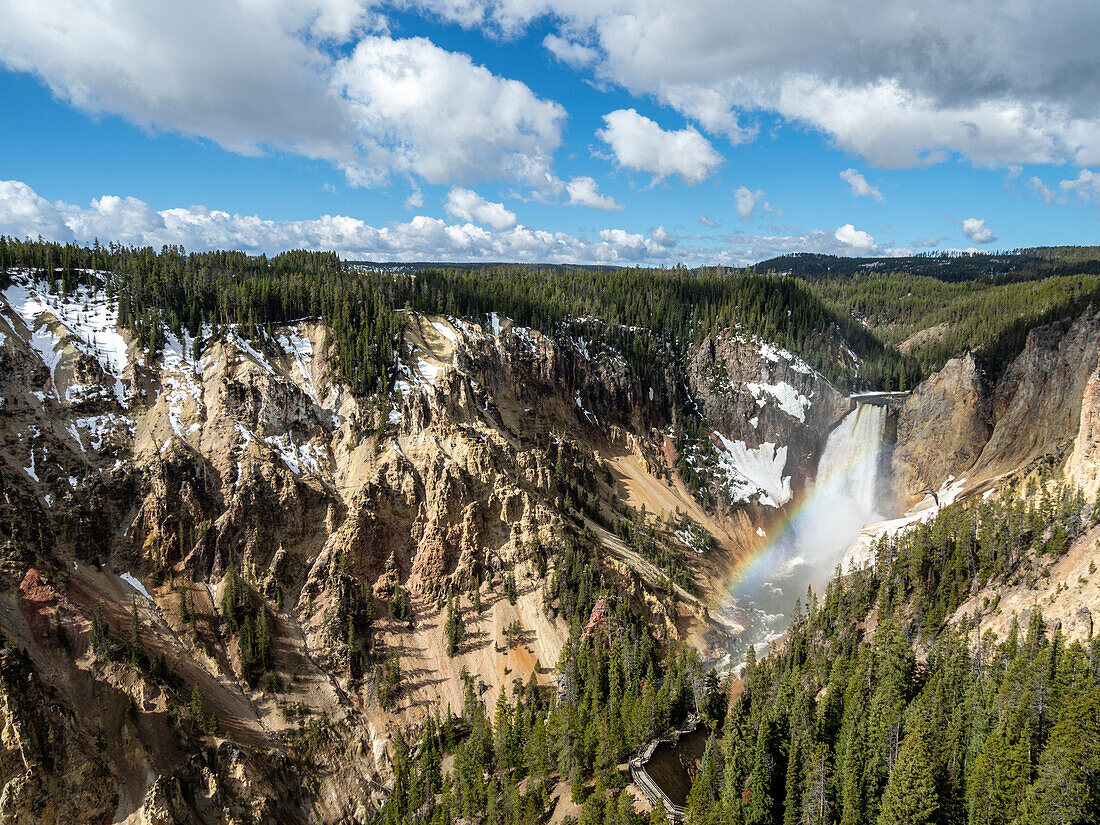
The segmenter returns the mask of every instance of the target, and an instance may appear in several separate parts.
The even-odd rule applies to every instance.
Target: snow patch
[[[260,367],[273,376],[277,375],[274,368],[263,354],[254,348],[248,340],[239,334],[235,328],[230,330],[229,340],[239,349],[245,353]]]
[[[787,361],[793,371],[808,375],[813,373],[812,369],[805,361],[788,351],[773,344],[754,338],[753,342],[762,358],[774,363],[779,363],[781,359]]]
[[[576,405],[590,422],[598,425],[598,418],[592,413],[586,409],[581,399],[581,394],[579,388],[575,394],[575,401]]]
[[[321,462],[324,457],[322,451],[310,442],[296,445],[290,432],[277,436],[271,436],[264,438],[264,442],[279,455],[288,468],[296,475],[300,475],[304,471],[317,475],[321,474]]]
[[[317,402],[317,394],[312,377],[311,368],[313,357],[313,351],[312,344],[308,337],[303,336],[293,329],[290,333],[277,335],[277,341],[284,352],[293,355],[297,371],[304,383],[307,394]]]
[[[43,315],[52,315],[66,330],[73,347],[97,359],[105,374],[114,377],[114,392],[119,402],[124,404],[126,392],[121,379],[129,363],[126,340],[118,329],[117,302],[103,290],[83,284],[67,296],[42,290],[27,274],[16,277],[1,294],[31,332],[30,343],[50,370],[55,396],[59,398],[55,372],[63,353],[57,350],[63,339],[51,331]]]
[[[86,443],[94,452],[102,452],[107,438],[121,429],[125,430],[132,434],[134,430],[132,422],[127,418],[116,413],[108,413],[75,419],[76,431],[70,430],[84,452]],[[87,438],[81,438],[78,433],[83,430]]]
[[[443,367],[435,365],[420,357],[417,365],[417,369],[426,382],[430,385],[434,386],[439,375]]]
[[[431,321],[430,323],[433,328],[442,336],[453,343],[457,343],[458,339],[457,335],[454,330],[438,321]]]
[[[762,504],[777,508],[788,502],[792,497],[790,476],[783,476],[787,454],[787,446],[779,447],[771,442],[765,442],[755,449],[751,449],[742,441],[731,441],[715,430],[714,434],[721,444],[718,452],[720,466],[726,477],[727,488],[733,500],[747,501],[757,495]]]
[[[128,584],[135,590],[151,602],[155,601],[149,592],[140,581],[129,572],[125,572],[119,577]]]
[[[805,423],[805,413],[811,404],[810,399],[800,393],[788,383],[781,381],[775,384],[747,383],[746,386],[760,405],[764,394],[770,395],[775,398],[780,409],[801,422]]]

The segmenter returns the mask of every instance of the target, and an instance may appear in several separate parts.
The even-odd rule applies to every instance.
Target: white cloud
[[[903,167],[940,161],[954,152],[984,166],[1069,162],[1083,167],[1100,163],[1100,59],[1093,34],[1100,29],[1100,5],[1072,0],[1015,0],[1008,15],[1001,0],[929,0],[916,6],[904,0],[820,0],[793,14],[781,4],[741,4],[734,15],[722,0],[686,0],[673,4],[641,0],[534,0],[289,0],[171,3],[142,0],[8,0],[0,5],[0,63],[36,75],[60,98],[88,112],[117,114],[139,125],[206,137],[233,151],[252,153],[276,148],[345,165],[353,181],[372,184],[391,171],[410,171],[450,185],[483,178],[537,180],[558,143],[564,111],[529,90],[419,39],[395,40],[388,37],[388,9],[416,11],[511,36],[533,23],[556,28],[542,42],[555,57],[639,96],[650,96],[736,144],[753,138],[757,129],[743,120],[765,111],[822,131],[839,147],[882,166]],[[456,129],[452,148],[439,136]],[[406,101],[390,99],[395,84]]]
[[[626,208],[610,196],[602,194],[598,191],[598,185],[592,177],[586,176],[581,176],[573,178],[564,185],[569,196],[568,204],[596,209],[604,211],[621,211]]]
[[[858,251],[864,251],[872,249],[875,245],[874,237],[865,231],[856,229],[851,223],[842,226],[835,230],[834,235],[835,239],[841,243]]]
[[[757,126],[743,127],[728,101],[717,88],[692,85],[672,85],[663,89],[660,96],[664,102],[685,116],[694,120],[711,133],[723,135],[735,146],[750,142],[755,139],[759,132]]]
[[[655,242],[664,247],[673,247],[679,242],[675,235],[667,230],[662,225],[654,228],[649,231],[650,236]]]
[[[984,244],[994,241],[996,237],[991,229],[986,226],[986,219],[972,218],[963,219],[961,226],[964,236],[969,240],[975,243]]]
[[[336,65],[333,82],[347,104],[365,151],[362,159],[351,165],[358,172],[383,175],[390,170],[411,171],[431,183],[507,178],[539,184],[548,175],[553,153],[561,142],[560,128],[566,112],[559,104],[538,99],[525,84],[499,77],[473,62],[468,56],[445,51],[422,37],[396,41],[385,37],[367,37],[360,40],[351,54]]]
[[[712,246],[686,246],[662,226],[641,234],[614,227],[599,231],[596,239],[516,225],[499,231],[469,223],[454,224],[422,215],[376,228],[354,217],[335,215],[296,221],[275,221],[256,216],[233,214],[201,206],[156,210],[134,197],[102,196],[84,207],[44,199],[22,181],[0,181],[0,232],[18,237],[42,235],[48,239],[89,243],[94,239],[154,247],[176,243],[192,250],[239,249],[252,253],[272,253],[294,248],[333,250],[348,258],[370,260],[494,261],[499,260],[619,264],[744,265],[796,250],[843,255],[852,251],[851,243],[840,236],[847,230],[873,243],[869,235],[847,226],[831,234],[818,230],[792,235],[758,236],[734,233]],[[862,251],[876,255],[904,254],[906,250],[877,245]]]
[[[742,185],[734,193],[735,201],[734,208],[742,220],[746,222],[751,221],[756,208],[757,202],[763,198],[765,194],[763,190],[759,190],[753,191]]]
[[[490,202],[472,190],[455,188],[450,191],[444,206],[446,212],[453,217],[481,226],[487,226],[498,231],[514,227],[517,223],[516,214],[506,209],[502,203]]]
[[[718,226],[717,222],[713,221],[706,215],[700,215],[698,221],[704,226],[710,228],[715,228]]]
[[[1061,198],[1055,190],[1048,186],[1037,176],[1033,176],[1028,183],[1031,187],[1042,199],[1051,204],[1061,202]]]
[[[562,62],[574,68],[582,68],[590,66],[597,61],[599,54],[595,49],[578,42],[565,39],[554,34],[548,34],[543,41],[543,46]]]
[[[48,239],[66,242],[74,240],[73,231],[66,222],[64,216],[48,201],[23,182],[10,180],[0,182],[0,235],[7,235],[17,237],[36,237],[40,235]]]
[[[8,68],[31,72],[43,79],[58,97],[89,113],[116,113],[137,124],[204,136],[233,151],[256,154],[264,145],[337,161],[350,156],[341,104],[324,81],[325,58],[308,40],[349,32],[350,20],[320,19],[324,6],[294,8],[289,2],[277,11],[239,3],[148,3],[141,0],[59,0],[45,4],[27,0],[13,0],[0,6],[0,59]]]
[[[910,242],[910,245],[917,248],[923,248],[936,247],[940,242],[940,238],[933,236],[917,239]]]
[[[374,185],[394,172],[415,174],[430,182],[448,184],[488,180],[516,180],[529,183],[544,179],[558,145],[565,111],[559,104],[539,98],[525,84],[498,76],[463,55],[443,50],[424,38],[394,39],[384,35],[387,22],[367,0],[273,0],[263,3],[214,2],[170,3],[129,0],[61,0],[44,4],[29,0],[0,3],[0,65],[40,76],[56,96],[87,112],[117,114],[140,126],[206,137],[233,152],[255,154],[274,149],[327,160],[344,169],[353,185]]]
[[[1100,174],[1095,173],[1088,169],[1082,169],[1076,178],[1061,181],[1059,185],[1061,190],[1067,195],[1071,193],[1083,200],[1093,200],[1100,199]]]
[[[1001,0],[975,0],[962,6],[955,0],[929,0],[916,6],[905,0],[826,0],[801,6],[797,15],[782,4],[739,4],[735,15],[722,0],[686,0],[673,4],[639,0],[454,0],[455,7],[473,7],[492,25],[514,31],[536,20],[547,20],[571,40],[581,39],[599,54],[592,73],[637,95],[652,95],[714,133],[730,133],[735,140],[753,134],[738,123],[746,113],[769,111],[824,131],[842,149],[861,154],[877,165],[899,167],[935,162],[956,151],[981,166],[1066,161],[1082,166],[1100,163],[1100,59],[1093,34],[1100,29],[1100,5],[1072,0],[1017,0],[1008,15]]]
[[[1071,194],[1081,201],[1100,201],[1100,174],[1095,173],[1088,169],[1081,169],[1076,178],[1061,180],[1057,187],[1047,186],[1041,178],[1035,176],[1030,179],[1029,184],[1033,191],[1049,204],[1064,204],[1069,202]]]
[[[611,147],[619,163],[626,167],[652,174],[657,182],[675,174],[686,184],[694,185],[702,182],[721,164],[722,158],[705,137],[691,127],[675,131],[662,129],[657,123],[632,109],[614,111],[604,116],[605,128],[597,132],[597,136]]]
[[[406,198],[404,204],[406,209],[417,209],[422,207],[424,202],[422,193],[420,189],[414,185],[408,196]]]
[[[840,172],[840,177],[849,184],[852,194],[856,196],[870,196],[875,200],[880,202],[885,199],[878,188],[869,184],[864,176],[857,169],[850,168]]]

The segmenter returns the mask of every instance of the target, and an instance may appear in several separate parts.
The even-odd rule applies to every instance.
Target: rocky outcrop
[[[689,386],[692,398],[715,428],[730,440],[741,441],[752,449],[767,441],[788,447],[786,471],[796,488],[813,478],[828,432],[849,410],[849,400],[800,359],[781,349],[731,333],[717,333],[707,337],[690,352],[688,367]]]
[[[1071,322],[1060,322],[1032,330],[1028,335],[1023,352],[1015,359],[998,383],[993,398],[994,430],[973,471],[973,476],[989,478],[1024,465],[1067,444],[1078,433],[1083,395],[1100,353],[1100,310],[1091,306],[1082,316]]]
[[[51,696],[28,660],[17,651],[5,649],[0,653],[0,820],[19,825],[66,825],[77,822],[109,821],[118,803],[118,796],[110,771],[97,752],[96,745],[70,713],[62,709],[55,696]]]
[[[893,483],[900,508],[907,509],[923,496],[917,492],[929,487],[937,490],[948,477],[961,475],[976,462],[988,442],[993,429],[993,414],[990,387],[985,372],[972,353],[959,358],[951,359],[940,371],[932,375],[907,397],[897,416],[897,438],[891,461]]]
[[[1073,450],[1067,465],[1067,477],[1070,482],[1081,489],[1089,500],[1095,499],[1100,488],[1100,366],[1091,375],[1086,385],[1082,401],[1079,427]]]
[[[966,479],[969,488],[1025,466],[1043,456],[1066,453],[1076,437],[1078,441],[1077,466],[1082,478],[1088,477],[1094,424],[1089,419],[1097,386],[1086,392],[1100,355],[1100,311],[1092,307],[1078,318],[1033,329],[1028,335],[1024,349],[993,385],[985,379],[979,363],[970,355],[951,361],[914,391],[899,415],[898,438],[893,460],[894,485],[900,504],[914,504],[913,491],[927,487],[939,489],[952,477]],[[1083,420],[1082,398],[1086,413]]]

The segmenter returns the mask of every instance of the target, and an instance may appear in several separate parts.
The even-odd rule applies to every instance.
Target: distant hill
[[[850,258],[810,253],[791,254],[761,262],[755,270],[762,274],[775,273],[803,281],[828,307],[874,332],[881,340],[918,360],[924,372],[939,369],[948,359],[969,350],[978,351],[994,374],[1021,351],[1029,331],[1037,326],[1074,317],[1091,304],[1100,304],[1100,247],[1040,247],[993,254],[942,254],[899,257]]]
[[[408,274],[428,270],[454,270],[473,271],[506,267],[511,269],[561,272],[571,270],[587,270],[592,271],[624,268],[604,265],[578,264],[486,262],[431,262],[373,261],[353,260],[346,262],[350,265],[373,271]]]
[[[794,253],[766,260],[756,265],[757,271],[787,274],[808,278],[831,278],[871,272],[888,273],[898,272],[931,277],[948,282],[987,280],[997,283],[1037,279],[1066,274],[1100,273],[1100,246],[1083,247],[1040,247],[1000,253],[938,253],[899,257],[843,257],[814,253]]]

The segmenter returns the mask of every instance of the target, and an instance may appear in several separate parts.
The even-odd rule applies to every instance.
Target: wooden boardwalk
[[[645,767],[658,745],[665,742],[673,744],[677,743],[680,737],[694,731],[700,722],[700,718],[693,713],[687,719],[684,724],[670,734],[650,740],[642,748],[629,762],[631,777],[634,783],[653,806],[662,805],[670,821],[681,822],[685,817],[685,808],[672,802],[652,778]]]

